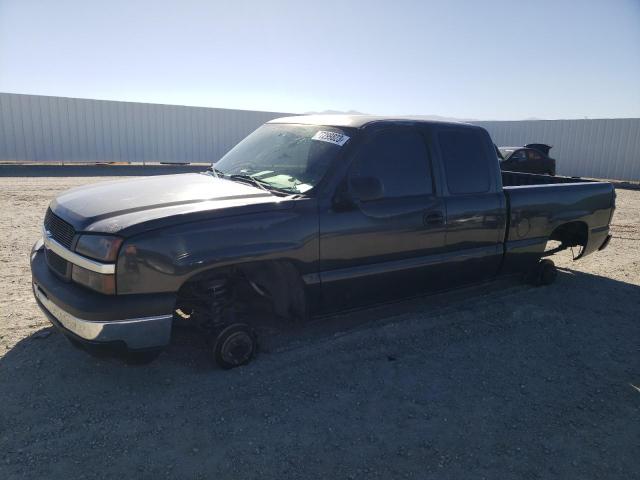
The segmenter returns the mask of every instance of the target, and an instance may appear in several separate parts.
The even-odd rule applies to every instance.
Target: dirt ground
[[[32,299],[28,258],[49,200],[65,188],[109,178],[0,178],[0,478],[244,478],[297,478],[540,479],[640,478],[640,191],[619,190],[610,248],[574,263],[567,251],[553,259],[562,268],[555,285],[535,289],[512,279],[461,292],[413,300],[327,319],[272,340],[253,365],[228,372],[212,367],[200,340],[182,332],[156,362],[135,368],[113,359],[97,359],[72,348],[62,335],[52,330]]]

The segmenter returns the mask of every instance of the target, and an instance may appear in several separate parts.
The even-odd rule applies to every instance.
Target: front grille
[[[68,261],[61,257],[51,250],[45,249],[45,253],[48,266],[54,272],[63,277],[67,276]]]
[[[68,223],[53,213],[51,209],[49,208],[46,213],[44,223],[45,228],[51,237],[59,243],[69,249],[71,249],[72,244],[75,233],[75,229]]]

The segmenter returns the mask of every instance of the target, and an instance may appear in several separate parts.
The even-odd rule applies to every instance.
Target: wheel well
[[[554,246],[553,248],[545,252],[545,256],[548,256],[571,247],[581,246],[582,248],[586,247],[588,240],[588,227],[586,223],[581,221],[575,221],[563,224],[555,228],[551,234],[547,243],[548,247],[550,242],[559,242],[559,245]]]
[[[303,281],[297,269],[290,261],[261,261],[247,263],[208,270],[197,274],[186,280],[179,290],[176,303],[176,310],[190,309],[189,301],[195,297],[202,297],[202,293],[216,283],[223,283],[230,286],[234,303],[238,302],[245,308],[264,308],[265,304],[279,317],[284,317],[299,320],[307,317],[307,304]]]
[[[588,228],[585,222],[575,221],[560,225],[551,233],[550,240],[554,240],[562,242],[569,246],[586,246],[588,238]]]

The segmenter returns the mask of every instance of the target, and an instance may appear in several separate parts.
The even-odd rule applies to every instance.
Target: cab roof
[[[473,126],[470,124],[459,122],[446,122],[427,119],[416,116],[387,116],[365,115],[348,115],[306,115],[283,117],[271,120],[267,123],[301,124],[316,125],[322,125],[340,127],[362,128],[368,125],[384,123],[391,124],[423,124],[440,125],[463,126]]]

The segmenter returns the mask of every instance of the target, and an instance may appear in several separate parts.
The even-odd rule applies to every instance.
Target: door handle
[[[442,212],[426,212],[423,217],[423,221],[424,225],[428,226],[443,225],[444,223],[444,216]]]

